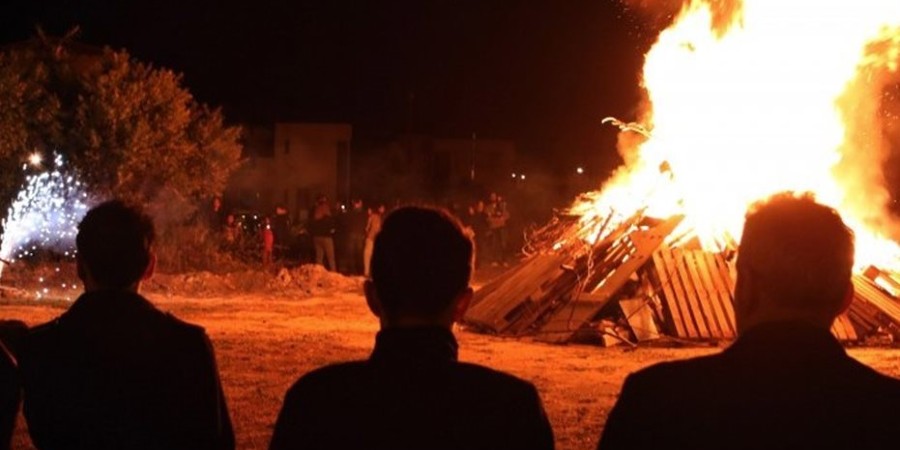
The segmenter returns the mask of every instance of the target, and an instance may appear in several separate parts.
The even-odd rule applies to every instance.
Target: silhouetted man
[[[0,449],[5,450],[9,448],[17,414],[20,400],[20,388],[15,359],[12,354],[0,339]]]
[[[312,449],[548,449],[553,447],[553,435],[533,384],[481,366],[457,362],[457,343],[451,331],[452,324],[462,317],[473,294],[469,284],[472,269],[473,245],[456,220],[441,211],[407,206],[389,214],[376,238],[372,264],[372,279],[364,284],[367,303],[382,325],[369,360],[334,365],[318,369],[300,378],[288,392],[278,419],[270,448],[274,450],[307,448]]]
[[[118,201],[110,201],[90,210],[80,224],[77,237],[77,269],[86,291],[57,319],[33,330],[23,341],[19,359],[24,389],[23,409],[34,444],[40,449],[229,449],[234,447],[233,432],[221,388],[211,345],[203,329],[160,311],[138,293],[141,283],[153,273],[156,262],[153,250],[154,228],[152,221],[141,210]]]
[[[4,450],[9,448],[14,429],[21,396],[20,380],[15,355],[20,347],[22,339],[28,332],[27,324],[19,320],[0,320],[0,450]]]
[[[815,203],[811,197],[780,194],[755,206],[748,213],[738,254],[735,309],[739,337],[728,349],[717,355],[655,365],[628,376],[617,404],[610,413],[598,448],[603,449],[631,449],[668,448],[712,449],[899,448],[900,436],[900,381],[880,374],[848,356],[829,330],[834,319],[847,308],[853,296],[851,279],[854,251],[853,236],[836,211]]]

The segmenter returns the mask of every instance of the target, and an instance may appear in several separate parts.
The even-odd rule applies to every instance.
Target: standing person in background
[[[218,195],[213,197],[206,213],[207,224],[213,232],[218,232],[224,223],[225,212],[223,206],[222,198]]]
[[[263,220],[262,226],[260,232],[262,244],[262,262],[264,267],[267,267],[271,265],[273,261],[273,256],[275,241],[275,235],[272,227],[271,220],[267,215]]]
[[[291,235],[290,237],[291,224],[290,217],[286,208],[282,204],[275,207],[275,215],[271,222],[271,226],[274,237],[273,260],[284,260],[291,243]]]
[[[471,209],[471,218],[472,228],[475,236],[476,256],[475,267],[479,268],[483,261],[487,260],[487,238],[488,228],[485,204],[483,200],[478,200]]]
[[[223,234],[223,245],[226,250],[233,252],[237,250],[241,233],[240,225],[236,220],[234,214],[228,214],[226,218],[222,234]]]
[[[509,216],[506,205],[501,196],[493,192],[489,195],[489,201],[486,207],[486,215],[488,227],[487,235],[488,241],[488,255],[492,265],[505,264],[506,243],[507,239],[506,235],[507,231],[506,227]]]
[[[364,277],[370,277],[370,273],[371,259],[374,247],[374,242],[377,235],[381,229],[382,219],[385,212],[385,208],[384,205],[380,205],[374,209],[369,208],[369,213],[365,231],[366,240],[365,241],[363,261],[364,261]]]
[[[352,202],[352,208],[347,214],[348,262],[349,260],[348,269],[351,274],[358,275],[365,273],[364,266],[364,252],[366,237],[366,231],[368,223],[368,215],[366,211],[363,207],[363,203],[361,199],[357,199]]]
[[[324,266],[331,271],[336,271],[336,267],[334,241],[333,237],[336,230],[336,225],[334,217],[331,212],[326,195],[320,195],[314,205],[309,226],[309,230],[313,240],[316,258],[316,263]]]

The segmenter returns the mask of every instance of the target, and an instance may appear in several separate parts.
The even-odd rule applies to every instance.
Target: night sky
[[[89,44],[127,49],[134,57],[183,73],[186,85],[199,100],[222,108],[230,122],[263,124],[278,121],[348,122],[354,125],[356,139],[387,136],[408,130],[443,137],[469,137],[474,131],[483,138],[514,138],[523,152],[550,161],[583,160],[598,173],[616,165],[614,128],[599,125],[607,114],[631,119],[639,97],[638,78],[642,57],[654,38],[641,16],[616,0],[573,1],[449,0],[390,1],[304,0],[277,2],[263,0],[235,2],[201,0],[67,1],[11,0],[0,7],[0,39],[4,44],[33,37],[36,24],[52,35],[60,35],[79,24],[78,40]]]

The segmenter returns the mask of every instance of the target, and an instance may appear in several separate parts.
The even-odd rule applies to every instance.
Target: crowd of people
[[[900,408],[900,381],[880,374],[849,356],[828,330],[852,300],[853,236],[836,211],[806,197],[783,194],[756,205],[748,213],[738,254],[734,303],[739,337],[720,354],[651,366],[629,376],[599,438],[598,449],[701,448],[896,448]],[[553,431],[533,383],[490,368],[458,361],[453,325],[463,317],[474,293],[470,285],[475,251],[471,235],[448,211],[423,207],[402,207],[387,215],[374,233],[364,299],[381,324],[371,356],[365,360],[329,365],[302,375],[285,395],[270,444],[272,450],[307,448],[434,449],[553,449]],[[209,339],[203,329],[161,312],[140,294],[140,286],[155,270],[153,222],[139,208],[112,200],[89,211],[78,228],[77,269],[86,291],[60,317],[32,329],[13,348],[0,347],[0,447],[7,447],[21,396],[29,433],[37,449],[233,449],[234,433]]]
[[[276,205],[273,215],[263,215],[259,212],[238,214],[234,212],[224,213],[220,197],[214,198],[207,219],[209,227],[220,242],[223,250],[250,261],[260,262],[266,268],[276,264],[316,263],[331,271],[338,271],[350,275],[367,275],[372,243],[387,209],[381,204],[365,208],[362,199],[353,199],[348,210],[343,204],[331,204],[326,196],[320,195],[305,216],[307,220],[297,224],[283,205]]]
[[[301,223],[295,224],[284,205],[277,205],[272,215],[253,214],[249,216],[226,212],[220,197],[214,197],[208,216],[209,226],[220,240],[223,249],[268,267],[275,263],[293,263],[314,262],[329,270],[351,275],[369,275],[368,267],[375,236],[388,209],[382,202],[367,207],[359,197],[351,201],[349,207],[339,203],[332,203],[325,195],[319,195]],[[447,209],[461,220],[465,231],[472,236],[477,249],[476,265],[507,266],[514,255],[513,244],[510,238],[510,211],[506,199],[493,191],[484,199],[480,199],[463,209],[451,202]],[[398,208],[402,203],[398,200],[392,209]]]

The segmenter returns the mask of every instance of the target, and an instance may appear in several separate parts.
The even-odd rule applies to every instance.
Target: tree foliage
[[[220,111],[197,102],[184,86],[180,74],[133,59],[127,52],[94,48],[72,42],[41,37],[0,50],[0,191],[4,199],[10,198],[21,181],[21,165],[32,152],[60,153],[76,168],[93,193],[102,196],[115,196],[149,204],[164,191],[172,191],[181,198],[197,200],[221,193],[232,171],[237,168],[241,152],[239,127],[226,126]]]

